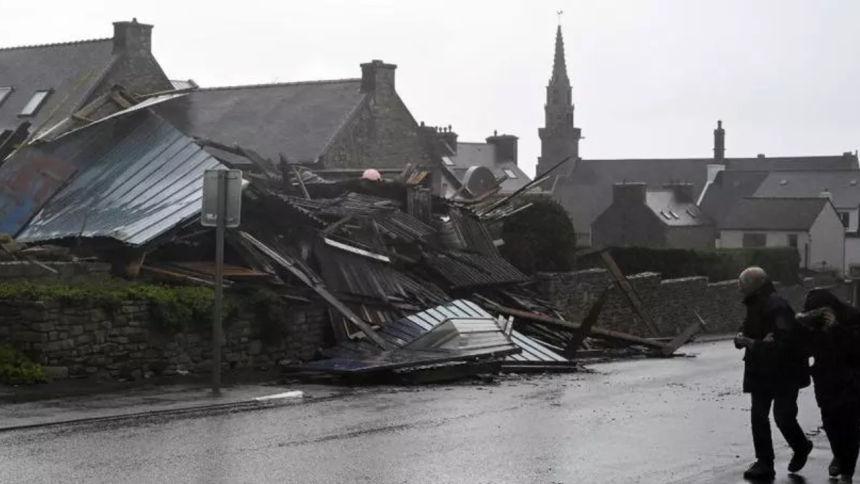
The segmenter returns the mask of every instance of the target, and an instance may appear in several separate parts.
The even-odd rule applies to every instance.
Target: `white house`
[[[812,198],[822,196],[830,199],[842,220],[846,234],[845,247],[845,274],[850,273],[850,266],[860,267],[860,170],[824,170],[820,171],[783,171],[771,172],[761,183],[752,196],[759,198],[786,197]]]
[[[812,198],[744,198],[735,205],[720,225],[720,248],[793,247],[798,250],[802,268],[813,270],[836,270],[842,273],[845,266],[845,232],[842,220],[829,198],[816,197]]]

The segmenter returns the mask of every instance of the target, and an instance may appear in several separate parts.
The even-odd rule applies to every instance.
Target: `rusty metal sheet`
[[[0,167],[0,233],[17,234],[21,229],[42,207],[75,172],[73,164],[51,153],[34,148],[26,148],[3,163]]]

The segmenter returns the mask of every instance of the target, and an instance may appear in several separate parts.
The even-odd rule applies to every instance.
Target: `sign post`
[[[220,393],[221,379],[221,349],[223,342],[222,330],[223,272],[224,241],[225,229],[238,227],[240,223],[241,210],[242,176],[241,170],[230,170],[216,169],[206,171],[204,176],[201,225],[208,227],[215,227],[216,239],[215,262],[216,267],[215,280],[215,296],[213,313],[212,391],[216,395]]]

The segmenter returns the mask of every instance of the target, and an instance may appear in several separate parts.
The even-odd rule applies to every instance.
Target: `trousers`
[[[854,405],[843,405],[839,406],[826,406],[821,408],[822,423],[830,444],[834,457],[839,460],[842,474],[853,476],[860,449],[860,408]]]
[[[770,411],[772,406],[776,425],[789,445],[796,453],[804,450],[808,441],[797,420],[798,411],[797,402],[799,390],[795,389],[777,392],[758,392],[752,393],[751,421],[754,445],[757,459],[763,461],[774,462],[774,454],[770,422]]]

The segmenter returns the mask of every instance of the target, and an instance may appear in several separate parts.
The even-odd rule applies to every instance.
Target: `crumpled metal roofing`
[[[78,151],[71,153],[67,161],[78,168],[78,172],[36,215],[17,237],[20,242],[34,242],[77,237],[107,237],[135,246],[142,245],[199,214],[201,207],[203,175],[206,170],[223,166],[191,139],[150,111],[144,110],[92,126],[90,136],[74,136],[61,139],[56,142],[76,144],[96,137],[99,143],[87,143]]]
[[[487,255],[465,252],[450,251],[443,253],[427,254],[429,265],[438,275],[444,279],[454,288],[476,287],[490,285],[519,283],[527,281],[528,277],[500,256],[496,255]]]

